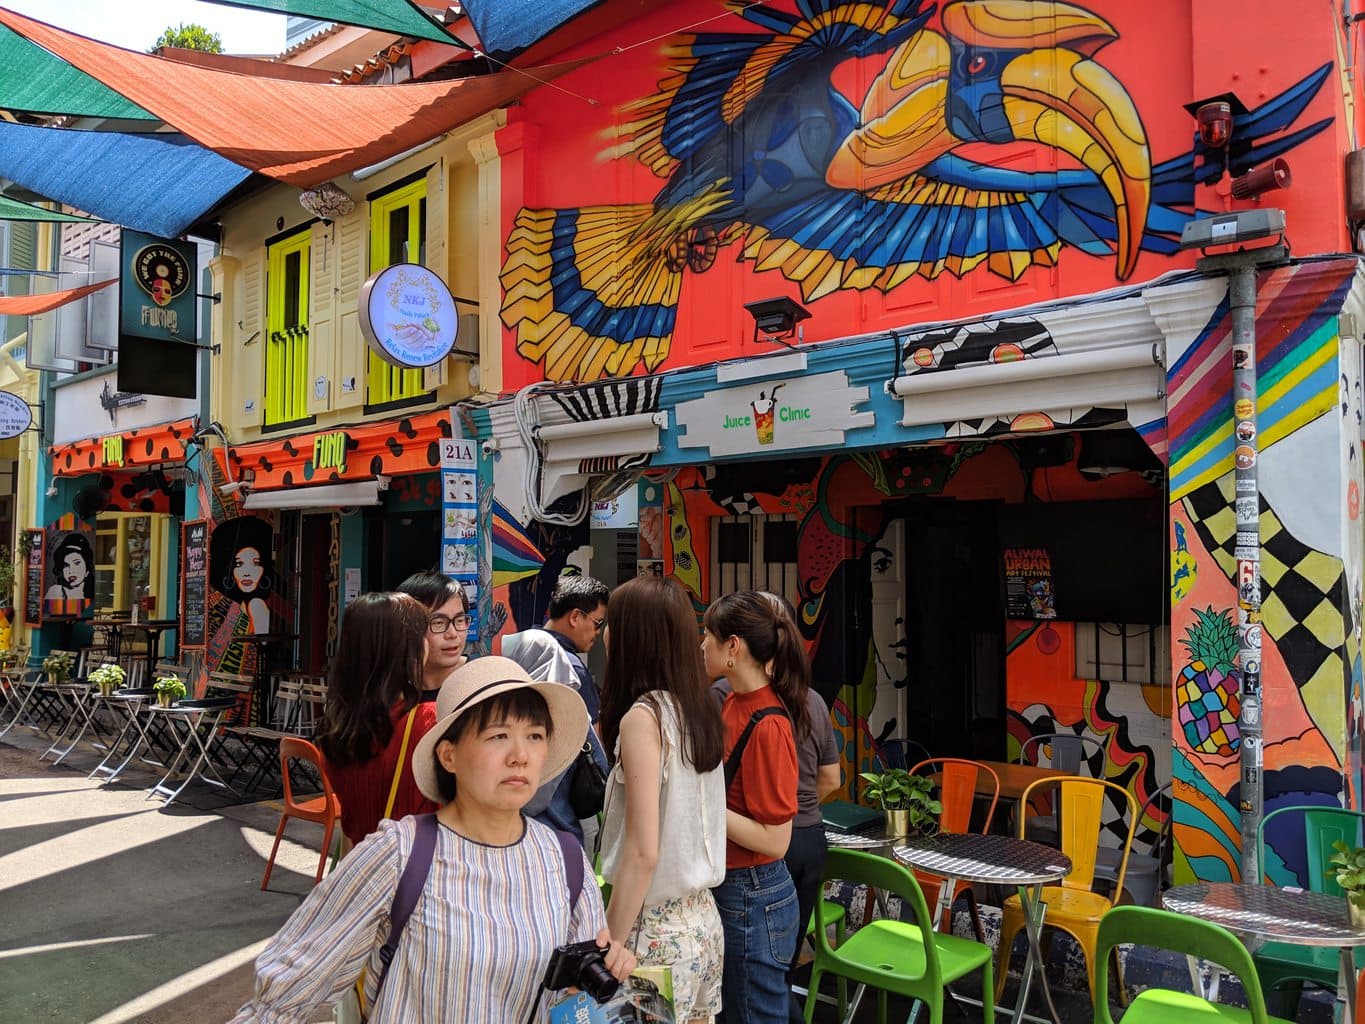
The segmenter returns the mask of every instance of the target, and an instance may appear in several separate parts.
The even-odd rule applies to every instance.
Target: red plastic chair
[[[280,758],[284,797],[284,807],[261,885],[262,891],[267,888],[275,859],[288,819],[292,817],[324,825],[324,833],[321,856],[315,879],[315,884],[321,881],[330,849],[333,832],[341,814],[340,800],[336,795],[324,770],[320,750],[310,742],[299,738],[285,737],[280,740]],[[294,798],[290,772],[290,762],[293,758],[314,765],[324,790],[321,796],[300,802]]]
[[[983,834],[989,832],[1000,791],[999,777],[991,767],[970,760],[953,758],[932,758],[920,762],[909,769],[912,775],[929,774],[938,776],[940,801],[942,805],[939,821],[939,832],[964,834],[969,832],[973,808],[983,774],[989,785],[979,795],[990,795],[990,802],[982,827]],[[973,926],[978,941],[985,941],[971,882],[959,880],[954,887],[948,907],[965,893],[968,897]],[[934,905],[944,877],[916,870],[912,872],[925,895],[926,902]],[[945,934],[952,934],[951,910],[938,925]]]

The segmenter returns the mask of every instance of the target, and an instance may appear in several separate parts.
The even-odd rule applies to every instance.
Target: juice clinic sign
[[[856,406],[869,400],[868,388],[850,386],[846,373],[837,371],[803,377],[771,380],[713,391],[701,398],[677,404],[674,413],[680,434],[678,441],[679,448],[709,448],[712,457],[808,448],[838,447],[845,442],[846,431],[874,425],[874,413],[854,411]]]
[[[159,340],[195,341],[197,335],[194,284],[197,274],[197,250],[194,245],[171,239],[161,238],[124,228],[121,234],[120,314],[119,331],[123,335]]]
[[[396,264],[376,272],[362,286],[359,302],[359,327],[369,346],[382,359],[397,366],[414,369],[437,364],[449,355],[458,339],[458,320],[454,298],[445,283],[431,270],[416,264]]]

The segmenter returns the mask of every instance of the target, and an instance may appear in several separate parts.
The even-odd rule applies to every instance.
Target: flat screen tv
[[[123,335],[119,341],[117,384],[119,392],[157,395],[178,398],[195,398],[199,349],[189,344],[166,340],[146,339]]]

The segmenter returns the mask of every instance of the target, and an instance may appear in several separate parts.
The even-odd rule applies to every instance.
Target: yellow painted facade
[[[331,223],[315,219],[298,203],[298,189],[273,183],[222,212],[222,254],[211,262],[214,286],[223,301],[214,306],[211,338],[222,347],[212,360],[211,413],[237,444],[441,408],[461,400],[499,391],[502,376],[498,284],[500,184],[494,133],[505,123],[505,114],[498,110],[359,180],[347,174],[333,182],[357,202],[352,212]],[[359,330],[360,287],[374,269],[373,206],[400,185],[425,185],[424,264],[438,273],[457,297],[478,301],[478,309],[461,303],[461,350],[472,347],[465,332],[475,321],[463,315],[477,311],[479,356],[476,362],[451,358],[420,371],[422,388],[410,404],[374,403],[367,398],[374,375],[369,349]],[[307,339],[291,344],[300,334],[280,312],[285,293],[280,280],[288,253],[302,253],[306,261],[307,291],[287,299],[290,312],[304,311]],[[305,362],[302,390],[298,378]]]

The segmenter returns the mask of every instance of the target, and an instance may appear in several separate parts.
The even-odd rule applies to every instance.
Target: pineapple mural
[[[1241,744],[1237,723],[1240,711],[1240,672],[1234,663],[1238,650],[1237,630],[1228,611],[1216,612],[1211,606],[1204,610],[1195,610],[1195,623],[1186,630],[1186,638],[1180,641],[1189,653],[1190,661],[1181,670],[1176,680],[1176,700],[1179,720],[1190,748],[1197,753],[1227,755],[1236,752]]]

